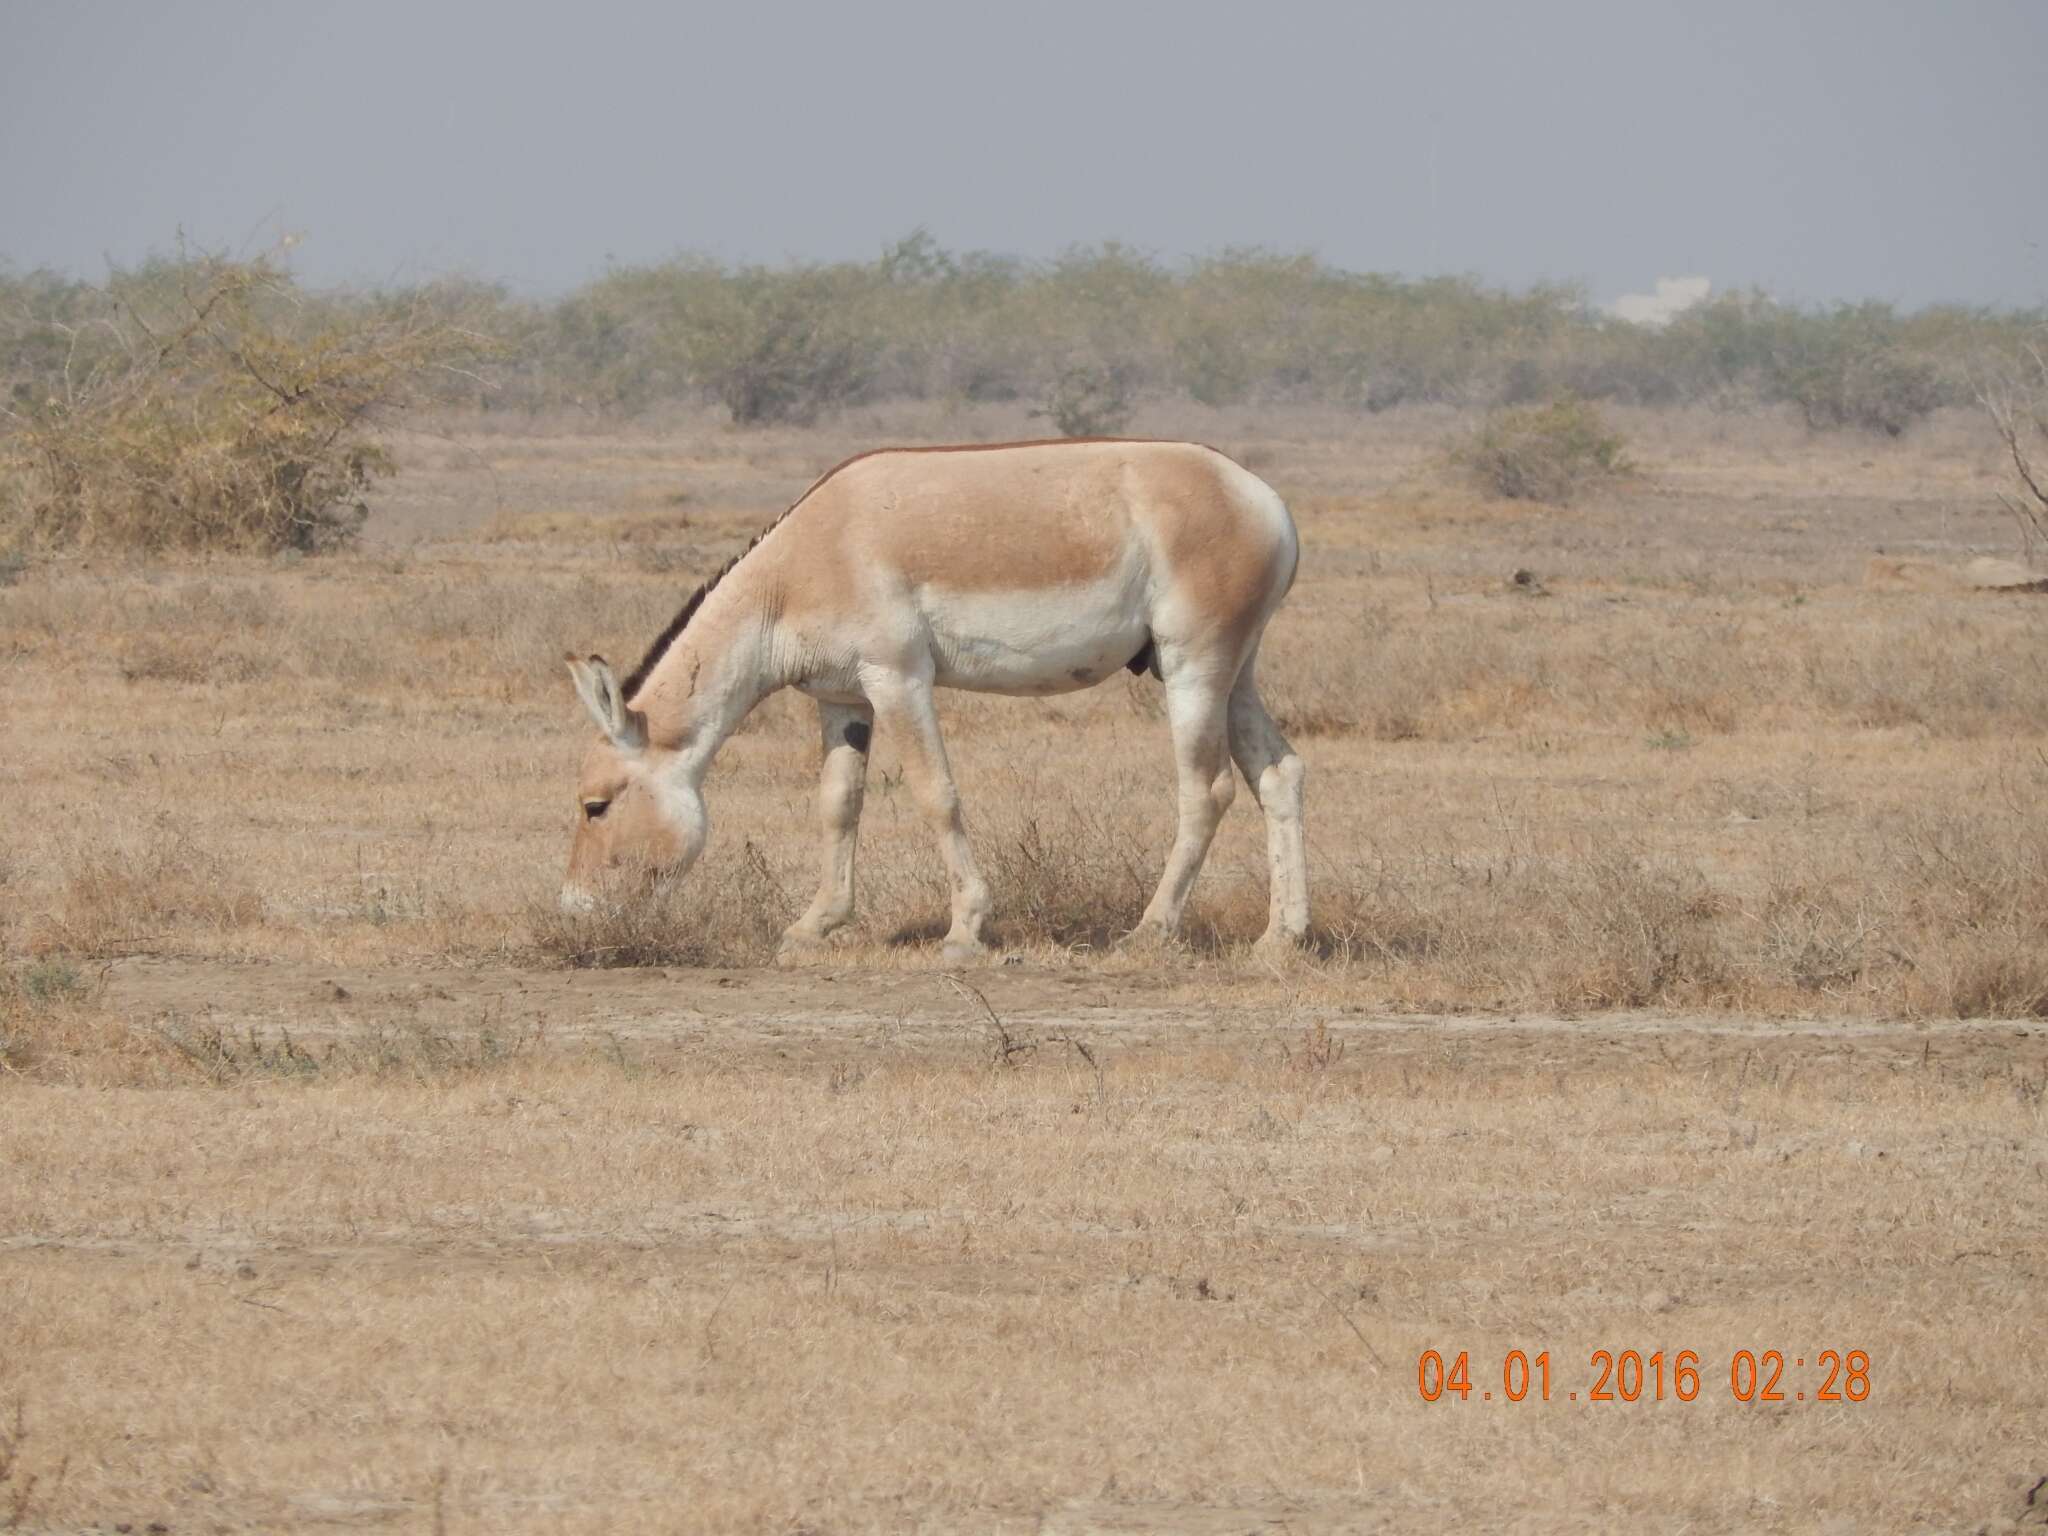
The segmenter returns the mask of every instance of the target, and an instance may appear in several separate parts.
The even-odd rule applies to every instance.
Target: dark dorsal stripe
[[[622,697],[629,705],[717,584],[824,484],[855,463],[884,454],[920,454],[989,452],[1007,449],[1123,443],[1149,443],[1163,440],[1135,438],[1092,437],[1038,439],[984,444],[930,445],[879,448],[858,453],[833,466],[818,478],[739,553],[690,595],[678,613],[667,625],[623,684]],[[1142,670],[1134,661],[1132,671]]]
[[[630,705],[640,689],[715,587],[749,553],[801,504],[802,497],[752,539],[743,550],[692,592],[676,615],[663,630],[623,684],[621,697]],[[823,481],[819,480],[805,494],[806,498]]]
[[[714,584],[725,572],[721,571],[709,581],[699,586],[686,600],[683,606],[662,631],[622,685],[621,699],[630,704],[653,670],[702,604]]]

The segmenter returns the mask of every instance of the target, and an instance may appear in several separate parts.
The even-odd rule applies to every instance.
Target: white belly
[[[1138,654],[1149,638],[1140,571],[1099,582],[1019,594],[945,591],[928,586],[917,597],[929,633],[937,685],[973,691],[1013,694],[1053,694],[1090,687],[1114,675]]]

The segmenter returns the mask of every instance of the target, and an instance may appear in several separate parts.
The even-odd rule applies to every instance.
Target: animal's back
[[[1192,443],[1139,440],[1059,440],[1001,445],[881,450],[850,461],[820,482],[797,513],[834,524],[848,552],[899,570],[908,580],[962,590],[1038,588],[1100,579],[1116,566],[1135,537],[1168,562],[1177,563],[1219,543],[1292,541],[1293,529],[1278,498],[1256,477],[1213,449]]]
[[[1255,633],[1290,582],[1295,555],[1291,520],[1271,488],[1214,450],[1188,443],[1107,440],[879,451],[850,461],[822,479],[794,510],[784,544],[786,617],[813,633],[820,651],[851,665],[855,657],[928,650],[938,683],[980,691],[1042,693],[1092,686],[1153,651],[1208,632]]]

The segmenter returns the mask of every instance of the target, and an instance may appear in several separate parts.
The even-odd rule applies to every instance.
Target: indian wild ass
[[[872,730],[878,722],[903,754],[906,778],[937,839],[952,890],[948,961],[980,954],[990,895],[972,856],[933,698],[935,686],[1018,695],[1050,695],[1098,685],[1126,667],[1161,678],[1179,778],[1179,832],[1138,932],[1174,933],[1217,826],[1233,799],[1232,758],[1257,796],[1266,821],[1271,900],[1262,951],[1298,945],[1307,927],[1302,764],[1262,704],[1253,672],[1261,635],[1291,586],[1298,562],[1298,537],[1287,507],[1267,484],[1219,452],[1192,443],[1092,440],[884,450],[855,457],[827,473],[743,553],[691,597],[623,684],[600,656],[567,659],[578,692],[601,731],[580,770],[578,822],[561,901],[566,911],[588,910],[608,869],[624,865],[646,877],[683,872],[704,849],[709,824],[700,788],[717,749],[767,694],[793,686],[817,700],[822,740],[823,879],[815,899],[784,936],[789,949],[814,944],[853,917],[855,843]]]

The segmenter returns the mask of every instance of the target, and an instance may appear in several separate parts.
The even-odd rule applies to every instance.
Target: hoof
[[[1155,954],[1167,952],[1180,947],[1178,937],[1154,922],[1141,922],[1137,927],[1117,940],[1113,947],[1117,952],[1135,954]]]
[[[1254,958],[1267,963],[1279,963],[1296,958],[1304,953],[1306,946],[1305,936],[1284,932],[1269,930],[1251,946]]]
[[[792,928],[783,932],[776,954],[776,964],[780,966],[801,965],[818,959],[835,946],[832,932],[822,933],[806,929]]]
[[[990,952],[988,946],[977,941],[964,941],[948,939],[942,947],[942,960],[949,965],[967,965],[976,963],[986,958]]]

